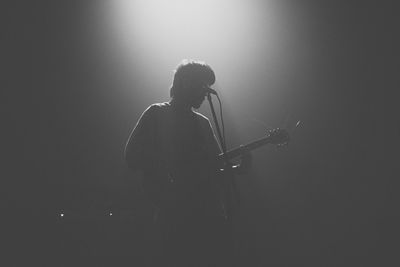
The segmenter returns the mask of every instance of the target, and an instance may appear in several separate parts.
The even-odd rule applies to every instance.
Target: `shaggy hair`
[[[172,85],[170,89],[170,98],[178,97],[182,94],[183,86],[183,82],[192,83],[203,83],[209,86],[215,83],[215,74],[209,65],[205,63],[200,61],[190,60],[183,60],[177,67],[175,71]]]

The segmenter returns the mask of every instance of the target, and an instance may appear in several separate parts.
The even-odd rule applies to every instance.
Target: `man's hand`
[[[252,166],[252,155],[250,151],[246,151],[241,155],[240,160],[240,164],[236,166],[234,166],[234,170],[239,174],[245,174],[249,172]]]

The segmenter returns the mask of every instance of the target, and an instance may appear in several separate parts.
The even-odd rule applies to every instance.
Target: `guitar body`
[[[192,211],[203,213],[205,209],[216,215],[221,215],[228,219],[232,217],[233,210],[239,202],[239,194],[235,182],[233,170],[229,164],[224,163],[249,151],[267,144],[285,144],[290,140],[286,131],[277,129],[272,131],[265,137],[229,151],[225,154],[221,154],[211,161],[205,161],[177,164],[177,168],[170,166],[166,167],[165,164],[157,164],[144,173],[143,186],[145,191],[153,202],[155,206],[162,210],[174,210],[186,213]],[[217,166],[225,166],[222,170],[218,170]]]

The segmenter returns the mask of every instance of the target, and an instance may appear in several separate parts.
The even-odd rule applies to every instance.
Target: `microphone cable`
[[[222,128],[222,138],[221,142],[223,147],[226,152],[227,149],[226,144],[225,129],[223,116],[222,107],[222,103],[220,98],[218,94],[216,94],[219,104],[220,113],[220,117]]]

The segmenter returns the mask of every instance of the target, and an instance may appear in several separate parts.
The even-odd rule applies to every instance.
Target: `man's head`
[[[199,108],[203,101],[206,94],[205,87],[214,84],[215,80],[215,76],[214,72],[209,65],[203,62],[191,60],[183,60],[178,66],[175,72],[172,86],[170,90],[170,94],[171,98],[179,102],[187,103],[188,104],[195,108]]]

